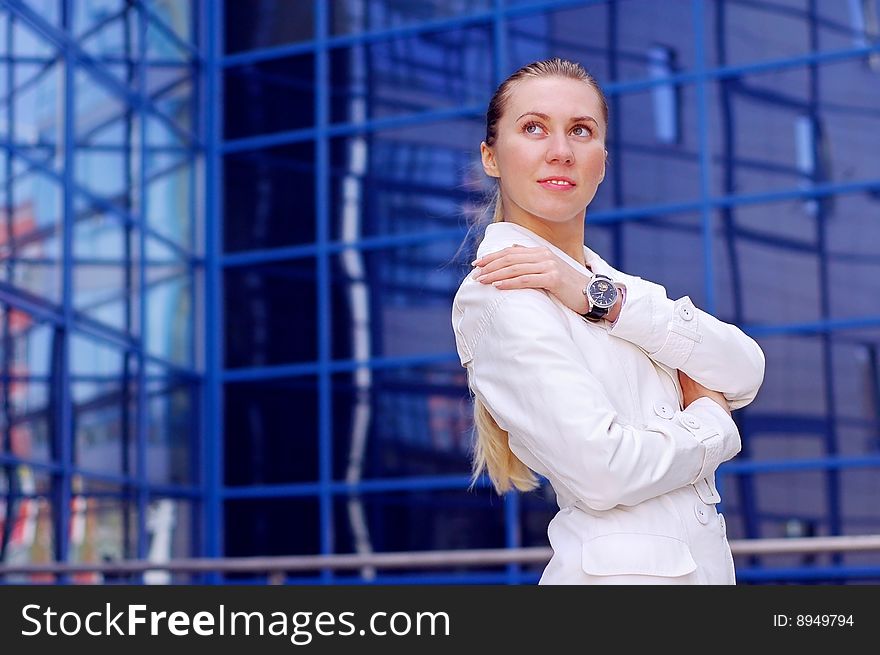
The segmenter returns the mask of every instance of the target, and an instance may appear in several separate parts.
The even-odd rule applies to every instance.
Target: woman
[[[757,343],[737,328],[695,307],[688,296],[671,301],[661,285],[618,271],[584,244],[585,213],[605,175],[608,105],[596,81],[578,64],[554,58],[524,66],[499,86],[488,107],[486,138],[481,147],[482,169],[497,181],[494,215],[479,246],[473,274],[466,277],[454,297],[452,320],[458,352],[474,397],[475,428],[474,481],[485,468],[498,494],[514,488],[525,491],[539,486],[534,471],[549,479],[560,509],[547,528],[554,553],[538,584],[735,584],[735,572],[714,478],[717,467],[740,452],[740,436],[729,412],[753,401],[764,378],[764,355]]]

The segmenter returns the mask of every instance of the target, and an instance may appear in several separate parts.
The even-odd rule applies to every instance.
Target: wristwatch
[[[608,312],[618,299],[619,291],[610,277],[602,274],[595,274],[583,290],[583,293],[587,299],[589,310],[580,315],[594,323],[602,319]]]

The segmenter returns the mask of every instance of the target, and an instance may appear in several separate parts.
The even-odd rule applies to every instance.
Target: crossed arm
[[[489,300],[472,287],[461,295],[454,325],[468,371],[469,385],[489,410],[501,428],[508,432],[510,448],[530,467],[568,489],[572,495],[598,511],[621,504],[633,505],[712,475],[719,465],[739,452],[741,444],[735,423],[718,404],[707,398],[699,398],[670,420],[658,420],[645,427],[622,422],[606,392],[606,388],[591,372],[583,354],[567,336],[562,310],[541,291],[527,290]]]
[[[765,368],[764,354],[757,342],[736,326],[722,321],[695,306],[688,295],[672,301],[663,286],[638,277],[620,273],[615,280],[623,286],[621,298],[608,314],[609,334],[635,344],[655,361],[680,371],[705,388],[719,392],[724,396],[730,410],[738,409],[753,401],[763,381]],[[510,247],[490,254],[476,260],[478,279],[482,284],[494,284],[502,289],[527,288],[544,289],[552,293],[564,304],[578,313],[588,311],[582,289],[588,279],[545,248]]]

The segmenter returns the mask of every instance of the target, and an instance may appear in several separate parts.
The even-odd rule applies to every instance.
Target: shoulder
[[[558,313],[558,307],[550,293],[543,289],[510,289],[500,290],[494,286],[476,281],[468,275],[462,282],[453,299],[453,317],[465,318],[478,316],[485,320],[489,314],[494,314],[500,311],[507,313],[529,312],[550,313]]]
[[[487,330],[491,329],[495,338],[514,340],[535,338],[538,334],[559,335],[569,334],[564,312],[548,291],[541,289],[520,289],[500,290],[467,277],[460,286],[453,301],[452,322],[462,366],[470,359]]]

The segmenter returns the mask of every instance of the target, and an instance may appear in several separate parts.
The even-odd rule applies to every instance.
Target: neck
[[[521,225],[554,245],[586,268],[588,268],[584,254],[584,214],[582,213],[577,217],[569,221],[560,223],[550,222],[528,215],[509,217],[505,215],[505,221]]]

